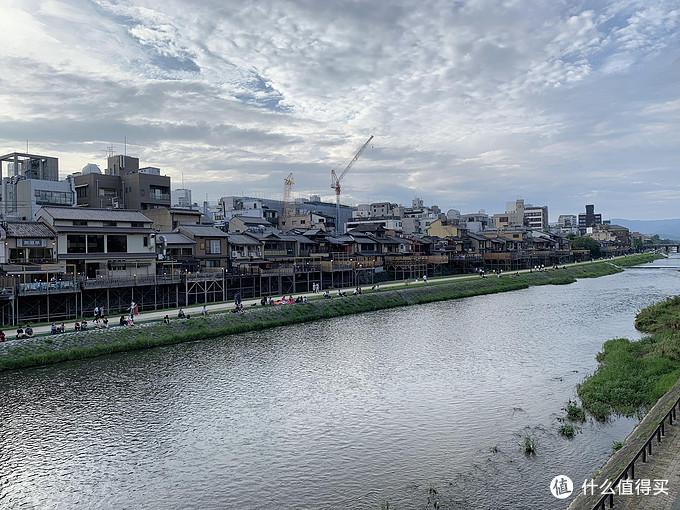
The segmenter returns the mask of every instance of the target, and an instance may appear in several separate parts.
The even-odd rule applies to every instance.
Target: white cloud
[[[190,3],[178,0],[6,1],[0,24],[0,54],[5,68],[0,80],[0,103],[6,122],[0,122],[0,140],[9,152],[31,139],[34,147],[59,154],[64,170],[76,169],[92,159],[101,160],[106,146],[127,136],[144,162],[161,166],[174,178],[180,175],[212,198],[239,191],[279,195],[283,176],[294,170],[298,189],[326,194],[329,168],[342,166],[370,133],[377,135],[372,148],[349,176],[344,190],[353,200],[382,199],[408,201],[413,194],[423,194],[446,208],[492,209],[523,193],[533,202],[549,202],[553,212],[581,210],[582,184],[603,167],[611,169],[597,180],[604,189],[615,189],[621,172],[668,166],[679,150],[668,133],[678,126],[675,110],[667,111],[680,97],[672,82],[679,53],[680,6],[677,1],[584,2],[581,8],[561,2],[459,1],[438,0],[360,3],[349,0],[318,2],[307,0],[249,2],[208,0]],[[600,208],[622,217],[633,200],[646,201],[645,194],[631,194],[620,202],[599,194]],[[638,213],[651,216],[672,205],[668,194],[635,207]]]

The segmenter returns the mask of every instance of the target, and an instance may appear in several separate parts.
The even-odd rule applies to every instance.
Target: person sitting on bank
[[[55,322],[52,322],[51,325],[51,334],[53,335],[59,333],[58,328]]]
[[[25,338],[25,333],[23,328],[18,328],[17,331],[17,339],[20,339]]]
[[[4,332],[5,331],[0,330],[0,343],[5,342],[6,340],[6,336]]]
[[[165,315],[163,320],[164,324],[169,324],[170,322],[169,316],[167,314]]]
[[[126,319],[124,315],[121,315],[120,319],[119,320],[119,326],[123,326],[126,325]]]
[[[81,323],[80,327],[81,331],[87,330],[88,328],[88,324],[86,320],[83,320]]]
[[[108,318],[106,317],[105,316],[102,320],[103,327],[104,329],[108,329]]]
[[[182,308],[180,308],[178,314],[178,318],[182,319],[186,318],[186,315]]]
[[[201,313],[203,316],[207,316],[208,314],[208,310],[206,305],[204,304],[202,308]]]
[[[81,328],[80,326],[80,322],[77,321],[74,325],[74,330],[77,332],[79,332]]]
[[[325,290],[323,296],[326,299],[330,299],[331,297],[331,295],[329,291],[327,290]]]
[[[261,306],[265,306],[267,303],[268,302],[266,297],[263,296],[260,301]]]
[[[33,336],[33,330],[32,328],[28,323],[24,331],[26,336],[30,338],[31,337]]]

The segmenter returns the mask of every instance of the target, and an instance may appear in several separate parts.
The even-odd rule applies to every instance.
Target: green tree
[[[590,237],[584,236],[580,236],[572,238],[571,245],[572,249],[577,250],[589,250],[592,258],[596,258],[600,257],[601,253],[601,248],[599,243],[594,239]]]

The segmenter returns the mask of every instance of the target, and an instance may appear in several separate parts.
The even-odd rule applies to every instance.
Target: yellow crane
[[[341,183],[342,179],[346,176],[350,169],[359,158],[374,137],[372,134],[366,142],[365,142],[346,166],[339,176],[337,174],[334,169],[331,172],[331,188],[335,190],[336,198],[336,213],[335,223],[336,233],[339,233],[340,223],[340,205]]]

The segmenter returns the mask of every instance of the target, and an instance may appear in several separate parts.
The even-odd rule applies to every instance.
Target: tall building
[[[594,204],[589,204],[585,206],[585,213],[580,213],[578,216],[578,226],[581,231],[585,231],[589,227],[593,227],[602,224],[602,214],[594,212]]]

